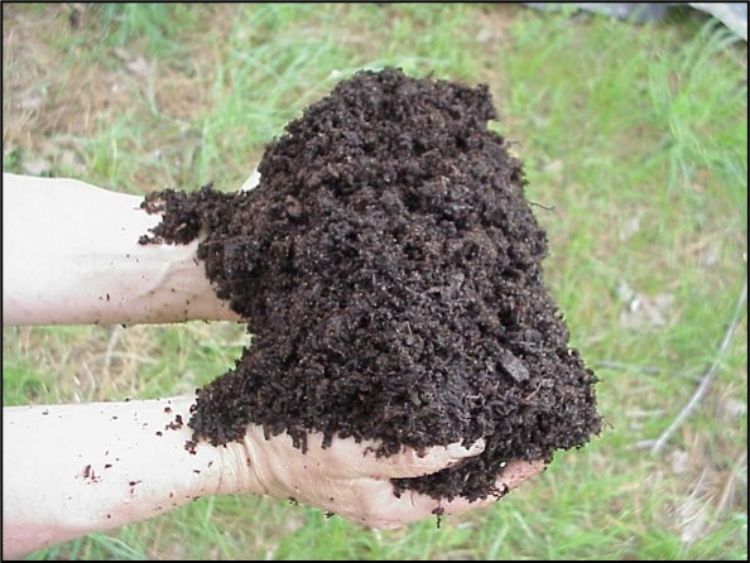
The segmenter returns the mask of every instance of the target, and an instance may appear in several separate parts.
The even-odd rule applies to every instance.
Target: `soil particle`
[[[497,116],[487,87],[407,77],[396,69],[378,72],[362,72],[336,86],[332,93],[310,107],[267,147],[259,167],[261,181],[255,189],[237,194],[220,193],[207,185],[192,193],[169,190],[148,195],[141,207],[164,216],[142,243],[187,243],[202,234],[197,253],[219,296],[247,321],[254,336],[233,369],[200,390],[188,424],[194,431],[193,444],[203,437],[216,445],[243,438],[247,423],[261,424],[267,437],[288,431],[295,445],[305,450],[307,431],[323,432],[325,446],[336,436],[380,440],[377,455],[393,455],[405,445],[418,449],[485,437],[486,450],[473,460],[423,478],[394,480],[395,492],[412,489],[439,499],[462,495],[472,500],[490,495],[502,464],[515,458],[550,461],[556,449],[581,446],[602,428],[595,406],[595,375],[568,346],[569,332],[543,281],[542,263],[548,243],[525,197],[522,163],[508,152],[508,143],[486,125]]]
[[[437,507],[431,511],[432,514],[436,516],[436,529],[440,529],[442,521],[442,518],[445,512],[445,511],[444,507],[440,506]]]
[[[169,423],[165,426],[165,430],[177,430],[181,428],[184,424],[182,416],[178,413],[175,417],[175,420]]]
[[[102,478],[96,475],[95,471],[90,463],[84,467],[83,472],[83,478],[89,480],[89,484],[101,482]]]

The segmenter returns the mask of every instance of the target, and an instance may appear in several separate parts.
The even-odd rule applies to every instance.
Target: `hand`
[[[3,518],[7,530],[2,553],[9,558],[96,531],[105,530],[153,517],[205,495],[246,493],[265,494],[282,499],[294,499],[375,528],[395,528],[429,516],[439,507],[447,515],[491,504],[493,497],[472,503],[460,498],[441,503],[422,494],[407,492],[396,498],[390,479],[416,477],[438,471],[484,450],[481,440],[468,449],[456,444],[428,449],[422,458],[411,448],[394,457],[380,458],[365,451],[375,443],[335,438],[329,448],[322,448],[322,434],[309,434],[307,453],[303,454],[285,433],[266,440],[260,427],[250,426],[243,441],[215,447],[201,440],[191,453],[184,447],[193,435],[189,428],[174,421],[188,422],[193,396],[156,400],[60,405],[40,405],[4,408],[3,482],[4,488]],[[497,483],[512,489],[542,470],[542,463],[511,462],[504,470]]]
[[[161,221],[160,214],[150,215],[140,208],[143,197],[109,191],[77,180],[41,178],[3,173],[4,205],[3,209],[4,259],[3,324],[123,324],[178,322],[192,319],[209,320],[240,320],[224,301],[219,300],[196,256],[198,240],[186,245],[139,245],[138,239]]]
[[[322,448],[322,435],[310,434],[306,455],[294,446],[286,433],[266,440],[258,426],[250,426],[243,441],[216,448],[202,441],[191,454],[184,449],[193,432],[185,426],[169,427],[179,414],[186,423],[193,397],[152,401],[4,408],[4,490],[8,492],[2,509],[9,539],[3,545],[4,556],[14,556],[95,531],[113,528],[162,513],[202,495],[248,492],[286,499],[292,498],[377,528],[394,528],[438,512],[452,514],[493,502],[491,497],[474,503],[460,498],[444,503],[410,491],[396,498],[390,479],[419,477],[448,467],[483,450],[481,441],[468,450],[457,444],[429,449],[422,458],[409,448],[396,456],[381,459],[366,451],[377,445],[336,438],[330,448]],[[3,174],[7,213],[2,216],[6,243],[3,302],[5,323],[14,324],[175,322],[190,319],[240,319],[217,298],[196,256],[197,240],[188,245],[138,245],[138,238],[160,221],[159,215],[148,215],[140,209],[140,197],[114,193],[75,180],[34,178]],[[542,463],[510,462],[499,477],[498,488],[513,488],[542,470]],[[241,188],[250,190],[259,180],[255,172]]]
[[[291,437],[284,433],[266,441],[261,427],[250,425],[242,443],[230,443],[222,456],[220,494],[249,492],[269,495],[281,499],[294,499],[374,528],[390,529],[423,519],[440,510],[440,514],[454,514],[488,505],[498,499],[492,496],[472,502],[464,498],[455,498],[450,501],[438,501],[426,495],[409,491],[397,498],[394,494],[391,479],[420,477],[450,467],[463,459],[481,454],[484,449],[484,441],[480,440],[467,450],[459,444],[429,448],[421,458],[412,448],[405,448],[400,455],[379,459],[370,451],[377,447],[373,442],[356,443],[354,439],[335,438],[330,448],[322,448],[323,435],[319,433],[308,434],[306,454],[293,446]],[[497,490],[511,490],[543,470],[545,463],[516,460],[509,463],[497,478]],[[242,186],[241,191],[253,189],[259,184],[260,176],[256,168]]]
[[[335,438],[328,448],[322,448],[323,434],[317,433],[309,434],[306,454],[294,447],[290,436],[284,433],[266,441],[261,427],[251,425],[242,443],[230,443],[221,456],[221,483],[218,492],[224,494],[246,492],[265,494],[281,499],[293,499],[340,515],[373,528],[391,529],[428,517],[432,514],[453,514],[486,505],[496,500],[493,496],[472,503],[462,497],[448,501],[438,501],[426,495],[409,491],[396,498],[390,480],[396,478],[413,478],[433,473],[452,466],[464,459],[480,454],[484,449],[484,441],[480,440],[467,449],[458,444],[430,448],[420,457],[413,448],[406,448],[396,456],[377,458],[371,450],[377,445],[373,442],[356,443],[354,439]],[[506,465],[496,484],[500,490],[515,488],[544,469],[543,462],[514,461]]]

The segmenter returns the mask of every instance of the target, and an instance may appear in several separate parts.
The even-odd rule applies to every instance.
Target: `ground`
[[[501,116],[495,127],[513,141],[529,173],[528,196],[551,241],[545,277],[571,328],[572,342],[602,378],[597,391],[606,426],[604,434],[582,450],[560,453],[546,473],[487,510],[444,519],[439,530],[431,520],[404,531],[375,533],[310,508],[257,497],[206,498],[163,516],[107,534],[96,534],[33,554],[30,558],[401,558],[589,558],[747,558],[747,322],[743,315],[706,397],[658,456],[637,445],[660,435],[689,400],[708,364],[714,360],[747,273],[747,59],[744,44],[702,16],[681,11],[661,24],[640,27],[599,17],[542,13],[515,6],[479,5],[90,5],[71,3],[62,5],[3,5],[3,159],[5,172],[75,177],[122,192],[143,193],[167,187],[195,188],[210,181],[227,190],[240,187],[270,139],[301,109],[357,69],[397,65],[409,73],[489,84]],[[180,326],[13,328],[3,329],[3,405],[158,397],[190,391],[228,369],[247,340],[240,328],[231,324],[195,322]]]

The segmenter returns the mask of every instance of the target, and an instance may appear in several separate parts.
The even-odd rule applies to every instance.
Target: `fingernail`
[[[460,444],[450,444],[447,449],[450,456],[456,458],[461,458],[474,456],[479,454],[484,451],[485,446],[485,442],[484,438],[480,438],[467,449]]]

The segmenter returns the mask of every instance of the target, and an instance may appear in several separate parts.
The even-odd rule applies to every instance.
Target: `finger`
[[[309,433],[307,440],[307,452],[303,455],[299,449],[296,453],[291,451],[287,453],[313,468],[324,467],[331,477],[342,478],[355,478],[368,477],[374,479],[409,478],[431,474],[451,466],[466,458],[480,454],[486,445],[483,438],[466,448],[459,443],[428,448],[421,455],[414,448],[406,447],[398,454],[386,457],[375,455],[380,443],[370,440],[356,441],[352,438],[334,438],[329,446],[323,447],[323,433]],[[272,439],[278,443],[273,445],[285,449],[291,449],[291,439],[285,437],[286,433]]]
[[[509,491],[518,487],[521,483],[536,475],[544,469],[543,461],[529,462],[517,460],[509,463],[498,478],[495,485],[499,495],[489,495],[485,498],[471,501],[464,497],[456,497],[451,500],[437,500],[427,495],[410,491],[403,492],[398,498],[393,495],[384,495],[373,499],[371,503],[367,506],[365,524],[370,527],[382,529],[392,529],[439,514],[456,514],[490,505],[498,500]]]
[[[457,514],[469,510],[478,508],[492,504],[497,501],[510,491],[518,488],[521,484],[544,470],[545,465],[543,461],[528,462],[520,460],[514,460],[509,463],[500,474],[495,483],[497,495],[488,495],[487,498],[470,501],[464,497],[457,497],[448,502],[442,503],[443,514]],[[433,507],[437,507],[436,503],[433,500]]]
[[[421,453],[410,447],[406,447],[399,453],[393,456],[377,458],[371,454],[366,459],[368,467],[372,467],[371,474],[379,478],[412,478],[432,474],[455,465],[464,459],[481,454],[485,448],[485,440],[481,438],[468,447],[464,447],[460,442],[450,444],[446,446],[435,446],[427,449]]]
[[[519,460],[514,460],[508,464],[500,475],[496,483],[499,488],[501,483],[506,485],[509,490],[517,488],[520,484],[542,472],[546,466],[545,462],[541,460],[530,462]]]
[[[248,191],[255,188],[259,184],[260,180],[260,174],[258,171],[257,166],[251,174],[245,181],[239,191]]]

